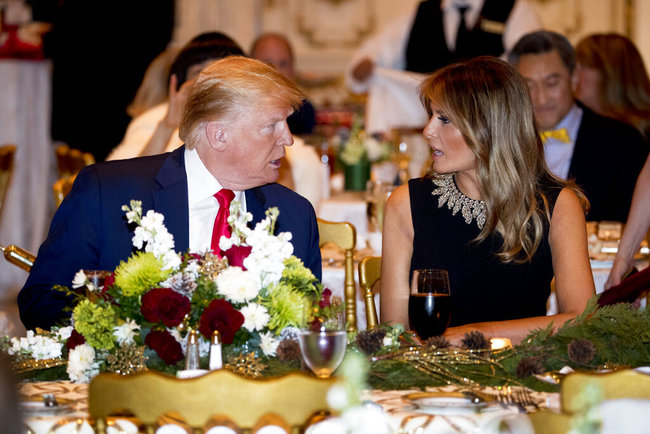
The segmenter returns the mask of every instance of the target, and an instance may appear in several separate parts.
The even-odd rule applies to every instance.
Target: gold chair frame
[[[96,163],[93,154],[72,148],[65,144],[57,146],[55,151],[57,162],[58,177],[61,178],[71,177],[80,171],[83,167]]]
[[[378,292],[373,290],[376,284],[380,280],[381,268],[381,257],[373,256],[363,258],[360,262],[358,269],[360,286],[365,303],[367,327],[368,329],[376,327],[379,324],[377,310],[373,296]]]
[[[54,182],[52,187],[55,200],[55,203],[57,207],[61,204],[66,195],[69,193],[76,178],[76,174],[70,176],[61,178]]]
[[[347,328],[348,332],[356,331],[357,327],[356,310],[356,285],[354,277],[354,257],[356,245],[356,229],[350,222],[334,222],[318,219],[318,225],[320,240],[319,247],[329,242],[333,243],[345,252],[344,268],[345,266],[344,291]]]
[[[289,426],[292,433],[298,433],[307,420],[319,412],[328,411],[326,396],[329,389],[337,380],[333,379],[321,379],[300,373],[294,373],[283,377],[268,379],[246,379],[227,370],[218,370],[196,378],[181,379],[153,371],[127,376],[112,374],[101,374],[93,378],[89,386],[89,414],[95,421],[97,433],[104,434],[107,428],[107,418],[113,414],[132,413],[145,427],[145,432],[153,433],[160,417],[169,413],[181,417],[194,433],[203,432],[203,427],[212,420],[230,421],[244,432],[249,432],[263,421],[280,419]]]

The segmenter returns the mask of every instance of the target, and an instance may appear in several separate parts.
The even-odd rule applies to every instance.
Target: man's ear
[[[227,136],[225,127],[224,123],[213,121],[206,123],[206,134],[208,142],[211,148],[220,151],[225,149],[227,142]]]

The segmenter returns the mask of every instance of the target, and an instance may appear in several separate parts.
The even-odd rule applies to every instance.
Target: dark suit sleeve
[[[71,301],[61,292],[51,289],[56,284],[70,287],[75,273],[81,269],[96,269],[99,262],[100,194],[100,187],[96,171],[90,166],[79,173],[71,191],[64,200],[54,216],[46,239],[39,249],[36,261],[23,288],[18,295],[18,305],[22,322],[28,330],[37,327],[48,329],[70,315],[64,308],[71,305]]]
[[[612,198],[612,206],[615,211],[614,221],[626,222],[631,205],[634,190],[638,176],[644,164],[648,154],[648,145],[644,140],[639,132],[631,128],[628,135],[621,139],[629,145],[629,152],[623,155],[624,160],[621,164],[621,170],[619,170],[617,175],[615,193]],[[607,167],[606,160],[604,166]]]
[[[306,257],[305,264],[320,282],[322,279],[322,264],[321,253],[319,245],[319,232],[315,213],[314,209],[310,207],[309,222],[309,252]]]

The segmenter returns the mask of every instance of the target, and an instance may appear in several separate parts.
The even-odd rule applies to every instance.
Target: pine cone
[[[358,346],[362,351],[368,355],[372,355],[381,350],[383,344],[383,340],[386,335],[386,330],[380,329],[375,328],[361,331],[357,335],[356,342]]]
[[[293,361],[301,359],[301,352],[299,344],[295,340],[291,339],[285,339],[280,342],[276,351],[277,356],[281,361],[288,362]]]
[[[576,338],[569,343],[567,347],[568,355],[571,360],[577,364],[586,365],[594,359],[596,351],[594,344],[590,340],[583,338]]]
[[[544,372],[544,368],[542,360],[538,355],[533,357],[526,357],[521,359],[518,364],[516,368],[516,375],[520,378],[526,378],[534,374],[541,374]]]
[[[442,335],[438,335],[440,336],[434,336],[426,340],[424,344],[427,347],[438,349],[445,349],[451,347],[451,343]]]
[[[482,332],[476,331],[471,331],[473,332],[466,333],[464,337],[461,342],[462,343],[461,348],[468,350],[477,350],[490,349],[491,347],[490,341],[486,339]]]

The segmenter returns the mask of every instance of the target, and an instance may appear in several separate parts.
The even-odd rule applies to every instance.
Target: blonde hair
[[[196,145],[201,126],[210,121],[219,120],[227,121],[243,111],[255,106],[286,107],[298,108],[303,100],[303,94],[299,87],[272,66],[260,61],[239,56],[230,56],[211,63],[201,72],[191,90],[183,110],[179,131],[179,136],[190,149]]]
[[[602,106],[602,114],[619,120],[634,126],[643,134],[646,139],[650,138],[650,81],[641,56],[634,43],[624,36],[612,33],[606,34],[594,34],[584,38],[576,45],[576,58],[579,63],[590,68],[597,70],[601,77],[601,87],[597,96]]]
[[[432,100],[460,131],[467,145],[476,157],[478,183],[486,206],[486,223],[475,240],[479,243],[495,232],[501,236],[503,243],[497,253],[501,262],[529,262],[539,246],[545,231],[545,226],[550,224],[550,212],[548,200],[541,187],[547,185],[571,188],[586,201],[575,185],[560,180],[552,175],[546,166],[542,143],[536,127],[529,91],[523,79],[512,66],[494,57],[482,56],[467,61],[454,64],[436,71],[421,84],[421,99],[430,116]]]
[[[166,101],[168,97],[168,79],[171,66],[179,51],[178,48],[170,47],[158,55],[149,65],[146,70],[142,81],[137,91],[133,100],[127,108],[127,112],[133,119],[153,107]]]

